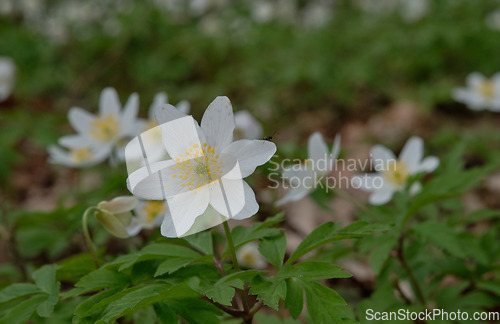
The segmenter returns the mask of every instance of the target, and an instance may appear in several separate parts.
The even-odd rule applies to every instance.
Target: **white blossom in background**
[[[198,217],[213,209],[219,214],[217,224],[222,221],[220,214],[225,218],[244,219],[253,215],[259,210],[253,190],[243,179],[253,173],[257,166],[264,164],[273,156],[276,150],[275,144],[265,140],[240,140],[233,143],[233,134],[235,123],[231,103],[227,97],[217,97],[208,107],[199,126],[193,118],[185,115],[172,105],[166,105],[156,117],[162,129],[163,144],[172,160],[157,162],[132,172],[127,180],[129,190],[136,196],[150,200],[167,200],[170,216],[165,218],[161,228],[162,235],[169,237],[179,237],[185,235],[191,229]]]
[[[163,221],[164,216],[167,211],[167,207],[165,201],[139,201],[137,205],[134,210],[135,216],[132,217],[130,222],[126,229],[129,236],[134,236],[138,234],[142,229],[151,229],[159,227]]]
[[[400,0],[400,13],[402,17],[406,22],[411,23],[416,22],[420,20],[425,17],[429,10],[430,5],[429,0]]]
[[[252,2],[251,10],[251,14],[255,22],[260,23],[268,23],[272,21],[275,17],[275,8],[274,4],[270,1],[262,0],[257,0]]]
[[[333,17],[333,2],[325,0],[310,1],[303,10],[302,15],[303,24],[307,27],[312,28],[319,28],[324,27],[327,23],[331,21]]]
[[[500,111],[500,73],[497,73],[490,78],[487,78],[480,73],[474,72],[469,75],[466,79],[466,87],[457,88],[453,89],[452,94],[453,99],[463,103],[473,110],[483,110],[485,109],[493,111]]]
[[[73,148],[65,149],[55,145],[50,145],[48,148],[49,157],[48,162],[53,164],[62,165],[67,167],[80,168],[89,167],[100,163],[107,159],[109,155],[109,150],[104,147],[93,147],[83,141],[82,141],[78,147],[76,143],[74,143]]]
[[[428,173],[434,171],[439,165],[439,158],[432,156],[423,158],[423,151],[424,144],[421,138],[416,136],[409,139],[406,143],[397,159],[392,151],[381,145],[374,146],[371,150],[371,157],[376,173],[368,174],[361,176],[356,176],[352,178],[352,183],[355,188],[359,188],[371,192],[369,199],[370,204],[377,205],[381,205],[390,201],[396,191],[400,191],[405,189],[410,177],[419,173],[424,172]],[[409,189],[411,194],[417,194],[421,189],[421,184],[415,181]]]
[[[15,82],[16,70],[15,64],[14,64],[13,60],[7,57],[0,57],[0,102],[6,100],[11,94],[13,90]]]
[[[234,118],[235,116],[235,128],[234,135],[235,139],[257,139],[262,138],[262,132],[263,134],[262,126],[248,111],[244,110],[235,113]]]
[[[145,131],[153,128],[159,125],[158,124],[155,119],[156,114],[161,111],[162,107],[168,103],[168,95],[164,92],[160,92],[155,95],[152,103],[149,108],[148,113],[148,120],[139,120],[140,126],[141,131]],[[175,107],[182,113],[186,115],[190,113],[190,103],[186,100],[181,100]]]
[[[97,210],[94,215],[107,231],[118,238],[128,238],[129,236],[127,229],[131,222],[133,217],[132,212],[137,206],[139,202],[135,197],[129,196],[120,196],[108,201],[102,201],[97,206]]]
[[[487,26],[494,30],[500,30],[500,9],[497,9],[489,14],[486,18],[486,22]]]
[[[321,133],[315,132],[308,138],[308,159],[302,164],[298,164],[287,167],[283,170],[282,177],[287,180],[290,188],[285,196],[276,202],[277,207],[292,201],[297,201],[303,198],[313,191],[318,180],[330,173],[335,165],[335,161],[340,151],[340,135],[336,136],[330,153]]]
[[[258,244],[255,242],[251,242],[244,245],[238,249],[236,254],[237,256],[237,260],[240,266],[244,268],[251,269],[261,270],[267,268],[267,262],[258,249]]]
[[[72,135],[64,136],[59,139],[59,144],[64,147],[71,149],[77,149],[82,147],[82,143],[86,143],[97,152],[105,151],[110,158],[112,163],[117,159],[124,160],[124,147],[130,138],[136,136],[140,131],[137,116],[139,105],[138,95],[134,93],[131,95],[122,109],[116,90],[113,88],[105,88],[101,93],[99,107],[99,113],[95,115],[77,107],[71,108],[68,114],[69,121],[73,128],[77,131],[77,135]]]

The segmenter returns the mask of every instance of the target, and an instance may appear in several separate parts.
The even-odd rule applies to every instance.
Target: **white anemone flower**
[[[469,75],[466,80],[466,88],[455,88],[452,92],[452,96],[455,100],[463,103],[473,110],[481,110],[488,109],[492,111],[500,111],[500,73],[496,73],[492,78],[487,78],[480,73],[474,72]]]
[[[49,159],[49,163],[67,166],[67,167],[80,168],[89,167],[103,162],[109,155],[107,148],[101,147],[95,148],[88,145],[82,141],[80,146],[76,146],[67,150],[64,149],[56,145],[51,145],[48,147]]]
[[[137,207],[139,202],[134,196],[120,196],[108,201],[102,201],[97,205],[97,209],[94,215],[107,231],[118,238],[128,238],[129,236],[127,229],[132,220],[132,210]]]
[[[298,164],[288,167],[283,170],[282,177],[288,181],[290,189],[285,196],[276,202],[276,205],[279,206],[292,201],[296,201],[300,200],[306,196],[316,188],[316,183],[332,171],[334,167],[335,161],[340,151],[340,135],[336,136],[330,153],[327,146],[320,132],[315,132],[308,138],[308,159],[302,164]]]
[[[352,178],[353,187],[372,192],[369,198],[370,205],[381,205],[390,201],[396,191],[402,191],[407,185],[408,179],[412,176],[422,172],[428,173],[434,171],[439,165],[439,158],[432,156],[423,158],[424,145],[423,140],[419,137],[414,136],[407,141],[397,159],[391,150],[381,145],[374,146],[371,150],[371,158],[375,169],[378,173],[366,174],[363,176],[356,176]],[[415,194],[421,190],[421,184],[415,181],[409,189],[410,193]]]
[[[244,268],[261,270],[267,268],[267,262],[258,249],[258,244],[255,242],[251,242],[246,244],[239,248],[236,254],[239,265]]]
[[[14,86],[16,70],[14,62],[10,58],[6,57],[0,57],[0,102],[5,100],[9,97],[12,92]]]
[[[134,236],[138,234],[142,229],[152,229],[160,226],[162,222],[167,209],[166,203],[163,201],[139,201],[138,205],[134,210],[135,216],[131,220],[130,224],[126,228],[129,236]]]
[[[136,136],[139,132],[137,120],[137,115],[139,107],[139,102],[138,95],[135,93],[130,96],[122,110],[118,95],[114,88],[105,88],[101,93],[99,107],[99,113],[95,115],[81,108],[75,107],[71,108],[68,114],[68,118],[72,126],[79,134],[64,136],[59,139],[59,144],[70,149],[81,147],[82,142],[88,143],[99,151],[106,150],[110,156],[115,149],[117,159],[124,160],[124,146],[130,138]]]
[[[262,140],[241,140],[233,142],[233,134],[235,123],[231,103],[227,97],[217,97],[209,106],[205,112],[200,127],[192,117],[186,116],[173,106],[167,104],[156,117],[162,131],[163,144],[171,159],[149,164],[131,173],[127,180],[129,189],[134,195],[147,200],[167,200],[168,210],[161,227],[161,234],[168,237],[179,237],[185,235],[192,228],[196,221],[206,224],[201,227],[214,226],[215,221],[197,220],[203,214],[219,214],[219,223],[227,218],[242,219],[250,217],[258,211],[258,207],[253,190],[243,179],[253,173],[257,166],[264,164],[275,154],[276,148],[274,143]]]
[[[234,118],[235,116],[235,128],[234,135],[236,139],[258,139],[262,137],[262,126],[247,110],[243,110],[235,113]]]

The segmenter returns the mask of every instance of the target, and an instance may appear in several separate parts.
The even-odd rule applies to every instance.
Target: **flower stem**
[[[408,276],[419,301],[419,302],[425,306],[427,306],[426,300],[419,284],[413,272],[404,255],[404,234],[403,234],[399,237],[398,244],[397,253],[397,257],[403,267],[407,273]]]
[[[85,240],[96,267],[96,269],[100,267],[98,259],[97,254],[94,248],[93,243],[91,239],[88,227],[88,217],[90,213],[95,211],[98,209],[95,207],[90,207],[85,210],[85,211],[82,218],[82,226],[85,238]]]
[[[223,223],[226,237],[227,239],[228,248],[230,251],[232,257],[233,263],[233,265],[236,271],[239,272],[240,270],[236,255],[236,252],[230,231],[227,221],[224,221]]]

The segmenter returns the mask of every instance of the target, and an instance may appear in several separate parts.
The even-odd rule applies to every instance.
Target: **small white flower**
[[[333,170],[335,160],[338,156],[340,149],[340,135],[336,136],[330,153],[321,133],[315,132],[309,137],[308,144],[308,158],[304,164],[298,164],[285,168],[281,177],[288,180],[290,189],[285,196],[276,202],[277,206],[293,201],[297,201],[303,198],[309,193],[315,189],[316,180],[318,180],[325,176]]]
[[[49,158],[49,162],[54,164],[63,165],[69,167],[79,168],[92,166],[102,162],[109,156],[109,152],[105,147],[95,148],[90,146],[86,146],[74,147],[70,149],[66,150],[59,147],[55,145],[50,145],[48,148]],[[85,145],[84,141],[81,143]]]
[[[3,101],[9,97],[14,87],[16,70],[14,62],[10,58],[6,57],[0,57],[0,102]]]
[[[133,216],[131,212],[138,205],[138,201],[135,197],[129,196],[120,196],[108,201],[102,201],[97,206],[97,210],[94,214],[96,218],[105,228],[111,234],[119,238],[128,238],[129,234],[127,228],[131,222]]]
[[[135,216],[131,220],[130,224],[128,225],[126,229],[130,237],[138,234],[142,229],[152,229],[156,227],[160,227],[164,216],[167,210],[167,207],[164,201],[139,201],[138,205],[134,210]]]
[[[424,17],[428,13],[429,9],[429,5],[430,5],[428,0],[400,0],[400,12],[402,17],[406,22],[411,23],[418,21]]]
[[[199,216],[213,209],[225,218],[244,219],[253,215],[259,210],[253,191],[243,179],[253,173],[256,167],[265,163],[273,156],[276,150],[275,144],[264,140],[240,140],[233,143],[233,134],[235,123],[231,103],[227,97],[217,97],[208,107],[202,119],[200,127],[192,117],[186,116],[172,105],[166,105],[156,117],[161,127],[164,147],[172,159],[149,164],[131,173],[127,180],[129,190],[136,196],[150,200],[168,200],[168,212],[161,227],[162,235],[169,237],[178,237],[186,234]]]
[[[500,111],[500,73],[496,73],[491,79],[484,77],[481,73],[474,72],[467,77],[466,82],[467,87],[463,88],[457,88],[452,91],[452,98],[467,105],[471,110],[479,110],[488,109],[492,111]]]
[[[70,149],[82,147],[82,143],[87,143],[98,151],[105,150],[110,156],[114,149],[119,160],[124,160],[124,147],[127,141],[132,137],[136,136],[139,132],[137,119],[137,115],[139,107],[138,95],[134,93],[130,96],[122,110],[121,105],[115,88],[106,88],[101,92],[99,107],[99,113],[95,115],[77,107],[71,108],[68,114],[68,118],[73,128],[77,131],[77,135],[62,136],[59,140],[59,144]]]
[[[159,125],[158,124],[155,119],[156,114],[161,111],[162,107],[168,103],[168,96],[165,92],[161,92],[156,94],[151,105],[150,106],[148,112],[148,121],[139,120],[141,132],[151,129]],[[175,106],[179,111],[186,115],[190,113],[190,103],[186,100],[182,100]]]
[[[409,139],[403,148],[398,159],[396,159],[392,151],[381,145],[374,146],[371,150],[371,157],[376,173],[353,177],[352,181],[353,187],[372,192],[369,198],[369,202],[374,205],[381,205],[390,201],[396,191],[402,190],[406,187],[408,179],[412,176],[422,172],[433,172],[439,165],[439,158],[432,156],[423,159],[423,140],[416,136]],[[421,189],[421,183],[415,182],[409,190],[411,194],[417,194]]]
[[[237,260],[240,266],[244,268],[261,270],[267,268],[267,262],[258,249],[258,244],[255,242],[251,242],[244,245],[238,249],[237,254]]]
[[[486,23],[491,29],[496,30],[500,30],[500,9],[497,9],[488,15],[486,19]]]
[[[262,137],[262,127],[260,123],[246,110],[242,110],[235,113],[234,118],[235,116],[235,128],[234,135],[236,139],[258,139]]]

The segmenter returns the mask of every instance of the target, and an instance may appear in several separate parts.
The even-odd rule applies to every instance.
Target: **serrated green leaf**
[[[73,297],[79,295],[89,292],[102,289],[109,288],[123,288],[129,285],[130,281],[128,276],[122,273],[115,271],[103,268],[96,270],[83,277],[75,284],[75,288],[68,292],[65,296],[65,298]]]
[[[413,231],[418,235],[428,240],[432,243],[448,252],[457,257],[461,258],[465,257],[464,251],[461,247],[461,242],[458,238],[456,233],[450,228],[443,224],[433,221],[428,221],[417,225],[413,227]]]
[[[301,313],[303,308],[303,294],[304,296],[303,286],[302,282],[298,279],[293,277],[286,280],[287,288],[285,302],[285,307],[289,309],[290,315],[296,320]]]
[[[34,312],[38,305],[44,302],[48,298],[45,294],[43,295],[35,296],[18,304],[14,307],[8,311],[8,313],[0,319],[0,324],[22,324],[27,322]]]
[[[307,309],[310,316],[315,324],[348,323],[355,323],[352,312],[351,311],[344,300],[333,290],[316,282],[303,282],[305,290]]]
[[[189,236],[182,238],[186,241],[192,246],[202,252],[209,255],[213,254],[213,248],[212,235],[210,231],[203,231],[193,235],[189,235]]]
[[[92,311],[94,306],[100,303],[101,301],[114,296],[117,296],[122,289],[120,288],[111,288],[113,289],[108,289],[100,292],[88,298],[79,304],[75,310],[75,317],[82,319],[91,315],[92,315]],[[103,311],[103,308],[98,308],[97,310],[99,314]],[[79,319],[76,320],[79,322]],[[92,323],[94,322],[92,319]]]
[[[53,292],[55,284],[55,279],[56,275],[57,265],[46,265],[33,272],[32,276],[35,281],[35,284],[43,291],[49,294]]]
[[[282,266],[286,250],[286,235],[282,234],[276,237],[266,238],[260,241],[259,246],[259,250],[262,255],[273,265],[279,268]]]
[[[220,319],[216,316],[220,316],[222,313],[220,310],[210,303],[202,299],[198,298],[187,298],[185,299],[169,299],[164,302],[189,324],[220,324]]]
[[[292,265],[288,265],[284,267],[275,275],[275,279],[280,280],[293,277],[303,280],[313,281],[318,280],[334,278],[348,278],[352,276],[352,275],[345,271],[339,266],[326,262],[302,262]]]
[[[179,257],[170,257],[159,265],[154,275],[156,277],[167,273],[168,274],[172,273],[188,265],[193,262],[193,259],[189,258]]]
[[[162,324],[178,324],[179,320],[174,310],[170,308],[167,304],[163,303],[155,303],[153,305],[156,315]]]
[[[242,271],[231,274],[220,279],[208,289],[204,290],[204,294],[211,299],[224,305],[231,305],[231,301],[235,294],[235,288],[243,289],[244,283],[248,282],[253,278],[258,275],[264,273],[263,271],[251,270],[246,271]]]
[[[286,296],[286,290],[287,286],[285,280],[273,280],[273,278],[269,278],[265,277],[257,276],[252,281],[250,288],[250,294],[257,295],[259,300],[263,300],[264,304],[278,311],[279,302],[282,298],[283,300]]]

